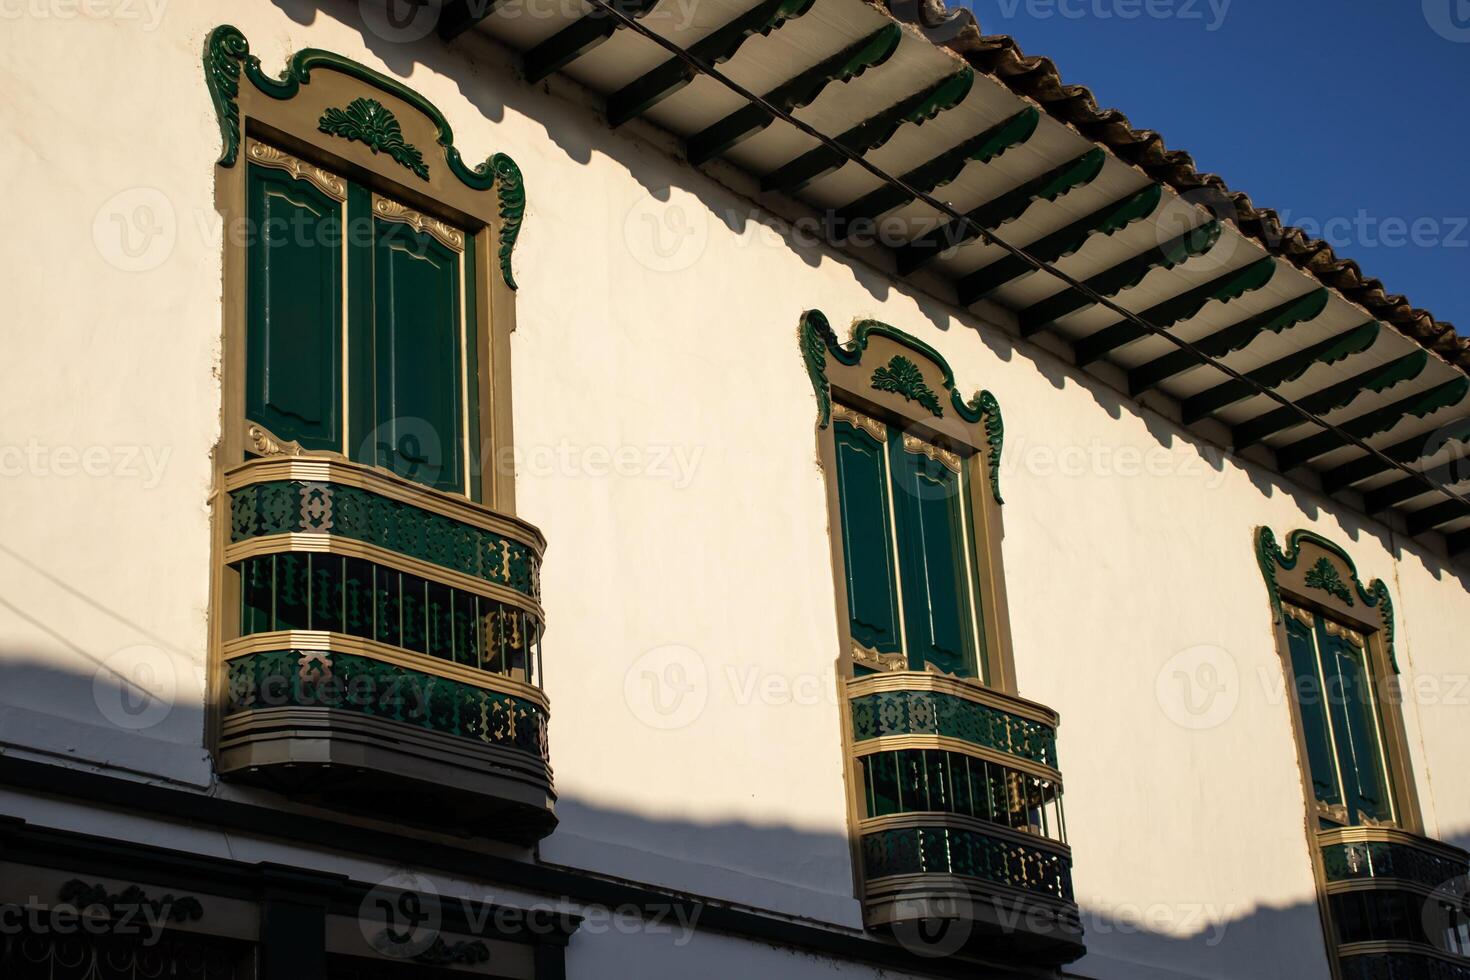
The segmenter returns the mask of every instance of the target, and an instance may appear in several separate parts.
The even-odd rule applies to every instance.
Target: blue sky
[[[1066,82],[1088,85],[1103,106],[1120,108],[1137,127],[1158,130],[1170,149],[1188,149],[1202,171],[1220,173],[1231,187],[1330,242],[1340,256],[1356,259],[1368,275],[1470,336],[1470,86],[1470,0],[950,0],[975,11],[983,32],[1012,34],[1027,54],[1051,56]]]

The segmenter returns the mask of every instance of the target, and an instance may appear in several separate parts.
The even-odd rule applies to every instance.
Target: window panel
[[[374,342],[377,392],[376,447],[378,462],[399,475],[443,490],[458,491],[464,486],[462,468],[460,266],[460,255],[428,234],[417,233],[402,223],[377,220],[375,224],[374,283]]]
[[[1324,622],[1319,627],[1318,639],[1322,646],[1324,667],[1337,678],[1333,699],[1334,723],[1337,730],[1337,754],[1346,785],[1349,805],[1364,816],[1375,821],[1389,821],[1394,816],[1383,748],[1378,727],[1376,700],[1365,651],[1340,636],[1329,633]]]
[[[247,289],[246,414],[279,436],[313,449],[341,450],[341,356],[343,276],[342,204],[310,183],[277,169],[251,164],[247,178],[248,216],[255,235],[247,254]]]
[[[909,451],[897,434],[890,438],[892,468],[896,485],[895,506],[899,528],[898,537],[910,670],[924,670],[929,663],[945,673],[968,677],[974,674],[973,634],[966,557],[967,540],[961,476],[942,462],[921,453]]]
[[[844,419],[836,422],[835,431],[841,527],[846,564],[845,573],[851,632],[855,642],[881,653],[899,653],[902,649],[889,503],[888,479],[883,442]]]
[[[1334,753],[1323,682],[1319,670],[1314,629],[1290,614],[1285,621],[1294,677],[1296,696],[1302,719],[1308,755],[1309,770],[1316,800],[1329,805],[1341,805],[1342,797]]]

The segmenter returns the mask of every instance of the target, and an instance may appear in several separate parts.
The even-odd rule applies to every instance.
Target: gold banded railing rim
[[[1058,712],[1044,705],[981,685],[978,681],[925,672],[904,671],[876,674],[846,680],[849,700],[874,694],[923,691],[949,694],[1045,725],[1055,730],[1060,724]]]
[[[1470,875],[1470,853],[1454,845],[1419,835],[1399,828],[1385,827],[1352,826],[1318,831],[1316,837],[1318,846],[1323,847],[1341,844],[1365,844],[1380,843],[1393,844],[1436,853],[1447,859],[1464,863]]]
[[[533,525],[517,517],[500,512],[457,495],[418,484],[384,470],[337,458],[294,456],[258,458],[239,464],[224,471],[224,488],[227,493],[255,484],[279,481],[325,482],[357,488],[510,538],[529,547],[540,557],[545,553],[546,541],[541,531]]]
[[[880,736],[856,742],[853,747],[854,758],[860,758],[890,752],[913,750],[941,750],[987,761],[996,765],[1050,781],[1061,787],[1063,780],[1059,770],[1020,756],[950,736],[927,734],[904,734]]]
[[[1066,843],[965,815],[932,811],[921,811],[858,819],[857,824],[858,837],[881,832],[909,829],[931,829],[935,828],[965,830],[1021,846],[1047,851],[1056,856],[1071,860],[1072,850]]]
[[[864,900],[868,906],[891,904],[896,900],[908,902],[930,898],[965,899],[977,904],[989,904],[996,896],[1012,898],[1017,905],[1047,907],[1063,919],[1074,919],[1079,911],[1075,901],[980,877],[949,872],[912,872],[865,879],[867,893]]]
[[[1336,950],[1340,958],[1398,954],[1416,956],[1428,956],[1470,970],[1470,957],[1456,955],[1432,944],[1423,944],[1404,940],[1386,941],[1381,940],[1337,945]]]
[[[533,685],[482,669],[355,636],[328,631],[304,630],[281,630],[252,634],[224,642],[221,657],[226,662],[255,654],[304,650],[333,652],[360,656],[450,680],[513,696],[533,703],[549,716],[549,701],[541,689]]]
[[[544,625],[546,613],[539,602],[517,590],[376,545],[328,532],[287,532],[250,538],[225,545],[224,564],[234,564],[246,559],[281,554],[328,554],[361,559],[442,585],[479,595],[529,613]]]

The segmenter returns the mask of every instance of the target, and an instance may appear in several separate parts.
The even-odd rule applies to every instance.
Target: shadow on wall
[[[542,844],[541,859],[548,866],[543,897],[586,907],[592,893],[557,871],[585,871],[670,893],[672,905],[693,897],[696,918],[701,900],[713,905],[750,904],[785,910],[796,918],[854,926],[858,921],[857,904],[841,882],[848,882],[846,837],[785,826],[647,816],[566,796],[559,801],[564,826]],[[1280,907],[1249,905],[1249,899],[1220,898],[1202,881],[1195,902],[1163,902],[1132,894],[1109,904],[1084,903],[1081,912],[1089,954],[1066,970],[1069,975],[1107,980],[1326,980],[1328,972],[1316,900]],[[146,773],[177,784],[192,780],[203,752],[199,703],[174,704],[148,727],[137,723],[142,713],[118,718],[94,696],[98,678],[6,652],[0,672],[0,717],[6,741],[0,756],[34,747],[51,756],[66,754],[70,765]],[[373,822],[380,834],[371,855],[382,862],[472,883],[469,899],[492,899],[498,885],[476,870],[475,854],[504,854],[504,848],[435,834],[433,828]],[[243,787],[212,791],[253,807],[295,811],[309,830],[289,837],[292,846],[341,851],[340,826],[306,815],[322,811],[298,806],[270,792]],[[601,930],[587,929],[573,941],[597,950],[610,932],[648,933],[676,943],[682,933],[664,914],[628,925],[623,909],[602,907]],[[234,807],[214,817],[201,807],[198,824],[258,837],[263,821]],[[699,964],[702,977],[749,980],[748,962],[718,960]],[[808,854],[779,880],[758,877],[765,854]],[[1144,828],[1119,846],[1146,849],[1148,830]],[[1167,890],[1177,894],[1190,872],[1181,866]],[[1107,894],[1106,882],[1083,882],[1085,894]],[[613,943],[608,953],[635,958],[645,954]],[[721,868],[698,863],[701,855],[725,854]],[[124,804],[88,798],[97,810]],[[137,788],[137,781],[107,780],[108,784]],[[1470,844],[1469,831],[1452,839],[1459,846]],[[148,805],[128,806],[135,816],[148,812]],[[40,811],[11,814],[37,821]],[[933,951],[911,938],[915,952]],[[1248,837],[1227,845],[1248,849]],[[150,759],[145,769],[126,763]],[[443,851],[445,842],[465,850]],[[1280,830],[1300,834],[1300,825]]]

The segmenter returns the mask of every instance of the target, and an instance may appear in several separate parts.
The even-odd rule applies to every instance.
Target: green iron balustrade
[[[237,543],[261,536],[291,533],[327,533],[369,544],[512,589],[532,599],[539,598],[539,557],[531,547],[509,537],[359,488],[328,482],[290,480],[255,483],[230,491],[231,541]]]
[[[1057,782],[956,752],[916,749],[877,753],[860,757],[867,817],[872,818],[904,813],[934,812],[958,814],[1065,843],[1065,825],[1061,802],[1061,787]]]
[[[930,874],[952,875],[975,879],[1070,903],[1074,901],[1070,859],[1063,854],[987,835],[976,830],[950,827],[906,827],[883,830],[863,835],[862,850],[866,877],[871,880],[901,875]]]
[[[225,715],[282,707],[330,708],[401,723],[437,733],[519,751],[548,763],[547,714],[538,704],[511,695],[365,657],[333,651],[285,650],[243,655],[229,661]]]
[[[937,691],[912,690],[869,694],[855,697],[851,701],[855,740],[859,742],[889,736],[922,734],[951,737],[1056,769],[1056,732],[1051,726],[959,696]]]
[[[1462,965],[1434,957],[1409,953],[1393,952],[1349,956],[1342,959],[1342,980],[1470,980],[1470,964]]]
[[[331,631],[370,640],[539,685],[541,674],[541,624],[538,618],[516,607],[361,559],[327,554],[286,553],[246,558],[235,565],[240,575],[240,635],[289,630]]]

